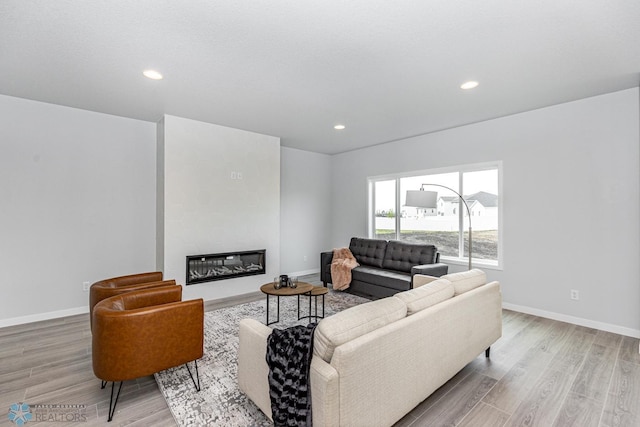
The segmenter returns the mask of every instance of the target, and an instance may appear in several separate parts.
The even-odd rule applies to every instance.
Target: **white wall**
[[[279,274],[280,258],[280,144],[279,138],[172,116],[165,115],[158,141],[160,158],[164,157],[164,163],[158,170],[164,170],[164,179],[158,178],[160,190],[163,186],[164,209],[164,240],[158,239],[165,277],[175,278],[180,283],[185,284],[186,256],[191,255],[266,249],[266,275],[249,276],[185,286],[184,299],[201,297],[207,300],[257,291],[260,285],[270,281]]]
[[[179,144],[201,144],[203,140],[237,142],[213,153],[206,150],[186,164],[221,165],[227,171],[243,171],[244,183],[230,181],[227,174],[208,176],[205,181],[222,190],[223,196],[246,207],[237,211],[242,223],[263,225],[265,220],[250,203],[255,199],[231,195],[235,185],[248,194],[268,176],[266,212],[269,227],[231,239],[225,227],[212,229],[209,246],[202,244],[193,253],[229,250],[229,238],[241,250],[258,243],[250,237],[267,233],[268,275],[255,277],[259,282],[281,272],[302,272],[317,269],[319,251],[347,244],[352,235],[366,236],[366,178],[370,176],[502,159],[504,167],[504,271],[488,270],[489,276],[502,282],[505,305],[518,309],[640,337],[640,266],[640,134],[639,92],[637,88],[329,157],[281,147],[269,137],[253,134],[176,118],[176,135],[186,136]],[[81,282],[154,269],[157,261],[162,265],[166,243],[162,223],[158,243],[162,248],[156,260],[155,218],[165,206],[161,198],[156,212],[156,155],[162,158],[164,152],[156,150],[156,124],[0,95],[0,286],[3,294],[0,326],[87,311],[88,293],[81,290]],[[259,283],[240,278],[222,282],[241,282],[234,292],[213,283],[189,286],[186,292],[210,298],[254,290]],[[185,198],[196,186],[174,179],[173,192]],[[184,277],[184,255],[167,276]],[[579,289],[581,298],[579,302],[569,300],[569,289]],[[279,174],[282,180],[282,202],[276,185]],[[213,207],[211,218],[220,219],[222,214]],[[164,125],[159,124],[158,137],[163,140]]]
[[[634,336],[640,337],[640,267],[640,164],[639,97],[638,88],[609,94],[337,155],[332,157],[332,246],[345,246],[353,235],[367,236],[366,178],[370,176],[498,160],[503,160],[504,232],[504,271],[487,270],[490,278],[501,281],[505,305],[524,311]],[[571,288],[580,290],[580,301],[572,301],[569,297]]]
[[[280,206],[281,224],[280,250],[281,258],[281,273],[286,274],[300,275],[318,272],[320,268],[320,252],[332,249],[330,242],[331,218],[330,175],[331,159],[328,155],[282,147],[280,176],[281,184],[281,202]]]
[[[1,293],[0,326],[4,326],[88,311],[88,293],[81,288],[84,281],[93,282],[104,278],[155,269],[155,124],[0,95],[0,285]]]

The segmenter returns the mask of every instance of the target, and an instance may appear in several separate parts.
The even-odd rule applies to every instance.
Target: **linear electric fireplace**
[[[202,255],[194,255],[186,257],[186,285],[232,278],[253,275],[265,274],[266,259],[266,249],[249,251],[222,253]]]

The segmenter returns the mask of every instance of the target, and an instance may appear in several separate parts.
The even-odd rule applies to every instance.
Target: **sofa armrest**
[[[273,329],[253,319],[244,319],[240,321],[239,334],[238,363],[238,381],[239,387],[259,408],[268,418],[272,421],[271,404],[269,392],[268,378],[269,370],[266,359],[267,340]],[[314,356],[311,362],[310,373],[313,419],[314,426],[334,426],[339,425],[339,378],[337,370],[318,356]]]
[[[272,419],[268,380],[269,369],[266,360],[267,339],[271,333],[272,329],[253,319],[244,319],[240,321],[239,334],[238,363],[238,381],[239,387],[260,409],[270,419]]]
[[[448,265],[441,263],[436,263],[434,264],[429,264],[413,266],[411,270],[412,282],[413,284],[413,276],[417,274],[436,277],[440,277],[448,273]]]
[[[312,405],[313,421],[314,427],[324,427],[339,426],[339,375],[335,368],[315,354],[311,361],[310,374],[310,378]]]
[[[333,257],[333,251],[329,251],[325,252],[321,252],[320,273],[320,278],[326,288],[327,283],[332,283],[331,272],[331,265]]]

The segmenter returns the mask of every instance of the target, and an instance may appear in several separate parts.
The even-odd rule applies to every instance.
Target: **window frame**
[[[464,194],[464,173],[477,172],[487,170],[497,170],[498,180],[498,238],[497,259],[493,260],[472,258],[473,266],[499,270],[503,270],[503,254],[504,250],[503,237],[503,168],[502,161],[487,162],[413,171],[369,177],[367,178],[368,192],[368,222],[367,226],[369,238],[375,238],[376,219],[375,214],[375,182],[395,180],[395,239],[400,240],[402,211],[401,202],[401,179],[429,175],[434,175],[450,173],[457,173],[460,194]],[[441,261],[452,265],[468,265],[468,257],[464,255],[464,233],[469,229],[464,227],[464,217],[467,210],[461,209],[458,211],[459,237],[458,257],[441,255]]]

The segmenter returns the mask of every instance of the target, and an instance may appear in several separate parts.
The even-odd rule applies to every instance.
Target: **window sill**
[[[502,271],[503,267],[499,263],[498,261],[483,260],[477,259],[472,259],[472,268],[480,268],[492,270]],[[442,256],[441,255],[440,262],[447,264],[455,265],[468,266],[468,258],[458,258]]]

